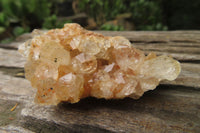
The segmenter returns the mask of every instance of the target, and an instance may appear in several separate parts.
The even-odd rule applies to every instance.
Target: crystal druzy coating
[[[37,88],[37,93],[35,99],[36,103],[49,104],[53,104],[55,105],[62,101],[67,101],[72,103],[76,103],[82,98],[90,96],[98,98],[113,99],[120,99],[126,97],[131,97],[136,99],[142,96],[145,91],[152,90],[156,88],[160,81],[165,79],[170,80],[176,79],[180,72],[180,63],[172,58],[164,55],[162,56],[157,56],[153,53],[149,53],[146,57],[143,52],[134,48],[126,38],[120,36],[112,37],[108,37],[83,29],[79,24],[65,24],[64,29],[53,29],[46,32],[42,32],[38,30],[33,31],[33,38],[20,46],[19,50],[27,59],[25,66],[25,76],[31,83],[34,88]]]

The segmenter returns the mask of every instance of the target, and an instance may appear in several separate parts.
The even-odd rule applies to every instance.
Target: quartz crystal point
[[[66,101],[72,103],[76,103],[82,98],[90,96],[98,98],[113,99],[121,99],[125,97],[131,97],[136,99],[142,96],[145,91],[152,90],[156,88],[160,81],[165,79],[170,80],[176,79],[180,72],[180,63],[170,57],[164,55],[162,56],[157,56],[153,53],[151,53],[146,57],[143,52],[134,48],[126,38],[118,36],[114,37],[108,37],[83,29],[79,24],[65,24],[64,29],[55,29],[44,32],[37,30],[33,30],[33,38],[20,46],[19,50],[27,59],[25,66],[25,76],[31,83],[33,87],[37,88],[37,93],[35,99],[36,103],[49,104],[53,104],[55,105],[62,101]]]

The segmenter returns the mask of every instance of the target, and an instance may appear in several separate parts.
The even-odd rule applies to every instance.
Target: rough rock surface
[[[134,98],[139,98],[146,91],[155,89],[162,79],[173,80],[180,74],[180,66],[179,62],[167,56],[157,56],[153,53],[151,53],[146,57],[143,52],[134,48],[128,40],[123,37],[118,36],[114,37],[108,37],[83,29],[79,24],[66,24],[63,29],[54,29],[44,33],[37,31],[33,32],[34,36],[32,39],[20,46],[19,50],[28,60],[25,67],[26,78],[31,81],[32,86],[38,89],[36,97],[36,101],[39,103],[48,104],[57,104],[62,101],[67,101],[72,103],[76,103],[82,98],[90,96],[108,99],[121,99],[128,96]]]

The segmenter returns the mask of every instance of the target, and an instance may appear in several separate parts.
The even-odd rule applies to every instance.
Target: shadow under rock
[[[189,123],[193,123],[192,119],[194,119],[196,107],[192,105],[190,100],[194,90],[193,91],[186,87],[179,86],[159,85],[156,90],[146,92],[140,99],[136,100],[130,98],[126,98],[118,100],[112,100],[98,99],[90,97],[80,100],[78,103],[72,104],[64,102],[60,103],[59,105],[54,107],[54,111],[51,112],[51,114],[55,120],[57,120],[64,124],[69,125],[75,129],[81,127],[80,130],[85,129],[85,128],[89,131],[94,131],[87,128],[94,127],[91,129],[104,129],[104,125],[109,125],[116,130],[121,129],[129,131],[129,129],[134,129],[138,126],[143,126],[149,122],[155,122],[159,125],[160,123],[160,129],[164,125],[168,126],[173,123],[182,124],[182,120],[178,121],[179,117],[183,118],[185,120],[189,120]],[[192,115],[190,120],[188,112],[190,108],[195,112]],[[111,128],[106,127],[106,130],[111,130]],[[199,122],[196,119],[194,122],[195,123]],[[126,127],[123,127],[125,123]]]
[[[56,106],[56,110],[65,111],[65,110],[70,111],[75,111],[82,112],[95,110],[102,109],[106,110],[104,109],[123,111],[133,111],[142,113],[143,112],[149,112],[157,110],[162,110],[167,107],[168,109],[172,108],[174,108],[169,105],[169,103],[175,104],[173,103],[178,103],[180,99],[183,103],[186,99],[183,97],[175,94],[183,93],[185,94],[194,95],[190,92],[192,92],[196,90],[191,90],[191,88],[181,86],[163,85],[159,85],[155,90],[146,92],[144,94],[141,98],[136,100],[131,98],[117,99],[105,100],[107,99],[99,99],[91,97],[83,99],[81,99],[78,103],[72,104],[66,102],[62,102]]]
[[[142,112],[146,110],[145,104],[146,105],[150,106],[156,102],[159,102],[162,97],[163,100],[163,98],[160,94],[159,96],[159,92],[155,91],[150,91],[148,92],[147,92],[139,99],[126,98],[122,99],[113,99],[109,100],[103,99],[99,99],[91,97],[85,98],[80,100],[78,103],[72,104],[65,102],[61,102],[56,108],[57,110],[68,111],[78,111],[83,112],[95,110],[101,109],[105,110],[109,109],[110,110],[129,111],[131,111]],[[158,90],[161,91],[163,90]]]

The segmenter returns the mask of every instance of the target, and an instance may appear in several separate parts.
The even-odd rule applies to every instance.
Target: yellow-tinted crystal
[[[146,57],[143,52],[134,48],[126,38],[118,36],[116,37],[108,37],[83,29],[79,24],[66,24],[63,29],[55,29],[47,31],[46,33],[35,30],[33,39],[26,42],[19,47],[19,51],[26,57],[28,61],[25,65],[26,78],[30,81],[33,87],[38,89],[35,100],[37,103],[48,104],[57,104],[62,101],[67,101],[73,103],[77,102],[82,98],[89,96],[108,99],[118,99],[126,97],[138,98],[143,95],[144,92],[150,90],[155,89],[162,79],[172,80],[176,79],[180,72],[180,63],[168,56],[157,56],[153,53],[151,53]]]

